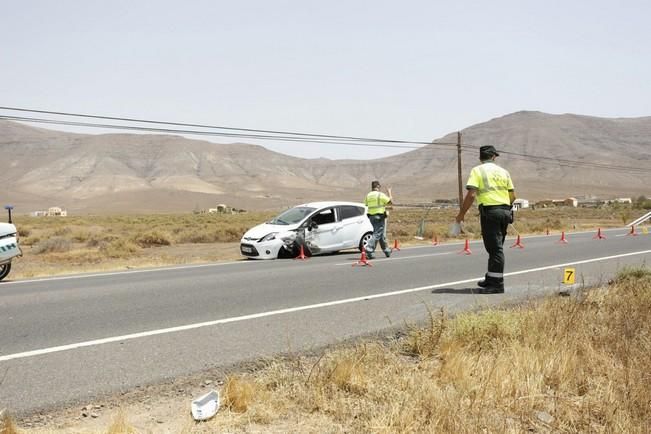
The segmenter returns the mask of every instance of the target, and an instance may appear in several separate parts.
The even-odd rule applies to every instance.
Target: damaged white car
[[[271,259],[297,256],[302,245],[306,255],[310,255],[335,252],[346,249],[363,249],[372,238],[373,228],[366,214],[367,210],[363,204],[351,202],[316,202],[299,205],[285,211],[270,221],[254,227],[245,233],[241,240],[240,248],[241,254],[249,258],[262,259]]]

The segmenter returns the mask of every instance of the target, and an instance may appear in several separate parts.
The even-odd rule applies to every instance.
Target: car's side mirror
[[[310,221],[308,225],[308,230],[310,230],[310,231],[318,228],[318,226],[316,222],[314,221]]]

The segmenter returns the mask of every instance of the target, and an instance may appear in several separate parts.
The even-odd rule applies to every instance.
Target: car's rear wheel
[[[368,232],[364,234],[360,240],[359,246],[359,250],[362,251],[365,249],[368,244],[373,238],[373,234],[372,232]]]

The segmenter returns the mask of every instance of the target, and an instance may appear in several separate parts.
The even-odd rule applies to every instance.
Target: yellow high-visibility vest
[[[514,188],[511,177],[508,171],[492,162],[486,162],[474,167],[471,171],[466,187],[470,189],[476,189],[478,193],[477,198],[478,203],[485,206],[500,205],[511,205],[510,200],[509,191],[513,191]]]
[[[386,205],[390,203],[389,197],[385,194],[379,191],[370,191],[366,196],[364,202],[368,209],[368,215],[383,214],[386,212]]]

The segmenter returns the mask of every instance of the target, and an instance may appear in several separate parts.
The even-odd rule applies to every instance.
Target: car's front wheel
[[[371,232],[366,232],[361,238],[359,244],[359,250],[361,251],[365,250],[367,245],[370,243],[373,238],[373,233]]]
[[[0,280],[3,280],[9,273],[11,269],[11,263],[12,262],[1,265],[0,266]]]

